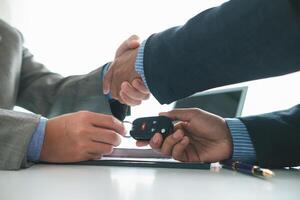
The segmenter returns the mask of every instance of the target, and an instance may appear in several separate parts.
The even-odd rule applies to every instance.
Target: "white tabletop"
[[[117,167],[91,166],[41,165],[36,165],[31,168],[17,171],[0,171],[0,200],[57,200],[61,199],[72,200],[97,200],[101,199],[110,200],[149,200],[155,199],[168,200],[211,199],[264,199],[286,199],[290,200],[295,199],[300,200],[300,170],[275,170],[276,176],[270,179],[264,179],[250,176],[224,169],[218,172],[206,170],[173,169],[151,168]]]

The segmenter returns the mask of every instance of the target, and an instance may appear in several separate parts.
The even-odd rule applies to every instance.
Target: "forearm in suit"
[[[152,35],[146,42],[144,54],[144,70],[147,83],[153,95],[157,98],[160,103],[169,103],[197,92],[216,87],[251,80],[273,76],[282,75],[300,70],[300,34],[299,5],[298,1],[292,0],[232,0],[220,6],[203,12],[191,19],[183,26],[172,28],[157,34]]]
[[[33,163],[27,162],[27,149],[33,133],[34,132],[39,121],[40,116],[35,114],[23,113],[10,110],[0,109],[0,128],[1,126],[0,135],[0,169],[7,169],[14,170],[30,166]]]
[[[103,75],[100,68],[86,75],[70,76],[65,78],[58,74],[50,72],[41,64],[34,61],[32,56],[27,49],[24,49],[23,54],[23,60],[19,92],[17,102],[17,104],[35,113],[38,113],[44,116],[49,117],[81,110],[87,110],[106,114],[110,114],[114,113],[121,120],[125,117],[124,113],[128,110],[127,106],[120,104],[119,102],[109,103],[107,97],[102,92],[102,81]],[[111,110],[112,107],[113,113]]]
[[[95,112],[110,114],[112,113],[121,120],[123,120],[128,109],[128,107],[119,103],[117,100],[109,103],[105,96],[101,94],[101,80],[100,73],[101,69],[96,70],[87,75],[69,77],[65,79],[59,75],[49,72],[40,64],[34,62],[32,63],[27,61],[33,68],[26,73],[25,72],[21,78],[17,105],[21,106],[35,113],[41,114],[44,116],[50,117],[65,113],[81,110],[89,110]],[[0,109],[0,169],[7,169],[14,170],[31,166],[33,164],[27,161],[27,152],[30,141],[39,121],[40,115],[34,114],[22,113],[10,110]],[[23,64],[27,64],[25,60]]]
[[[0,36],[2,39],[0,42],[0,66],[1,70],[0,77],[0,88],[1,92],[0,99],[0,169],[18,169],[22,167],[28,167],[31,163],[27,162],[27,155],[28,146],[33,134],[37,127],[40,118],[40,114],[48,118],[54,116],[65,113],[81,110],[87,110],[109,114],[112,113],[120,119],[122,119],[127,108],[126,106],[122,105],[118,102],[110,103],[102,93],[102,74],[100,77],[101,68],[98,69],[86,75],[79,76],[63,77],[48,70],[41,64],[34,61],[32,56],[27,49],[23,49],[23,39],[21,34],[11,26],[0,20]],[[16,105],[23,107],[37,114],[20,113],[10,110]]]
[[[299,105],[287,110],[266,114],[255,116],[244,117],[240,118],[246,126],[248,130],[253,144],[256,152],[257,160],[260,166],[267,167],[276,168],[280,168],[290,166],[299,166],[300,164],[300,105]]]

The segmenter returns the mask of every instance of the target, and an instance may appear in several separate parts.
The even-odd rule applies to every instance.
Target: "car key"
[[[135,119],[132,123],[132,128],[130,132],[131,137],[132,137],[137,140],[150,140],[156,132],[161,134],[163,138],[165,138],[172,133],[173,133],[174,127],[173,123],[171,119],[165,116],[156,116],[154,117],[149,117],[139,118]]]

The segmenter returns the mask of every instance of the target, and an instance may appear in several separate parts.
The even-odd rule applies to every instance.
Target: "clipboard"
[[[210,169],[211,165],[210,163],[185,162],[177,161],[168,156],[163,155],[158,152],[156,152],[151,149],[137,149],[119,148],[115,148],[112,154],[104,156],[98,160],[91,160],[74,163],[67,163],[68,165],[72,164],[79,165],[107,166],[111,166],[134,167],[138,167],[171,168],[194,169],[201,169],[205,170]]]

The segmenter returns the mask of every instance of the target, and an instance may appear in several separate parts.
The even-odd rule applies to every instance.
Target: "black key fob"
[[[147,117],[135,119],[132,124],[132,128],[130,132],[131,137],[132,137],[137,140],[150,140],[153,136],[157,132],[161,134],[163,138],[165,138],[173,132],[174,128],[174,126],[171,119],[167,117],[163,116],[156,116],[154,117]]]

